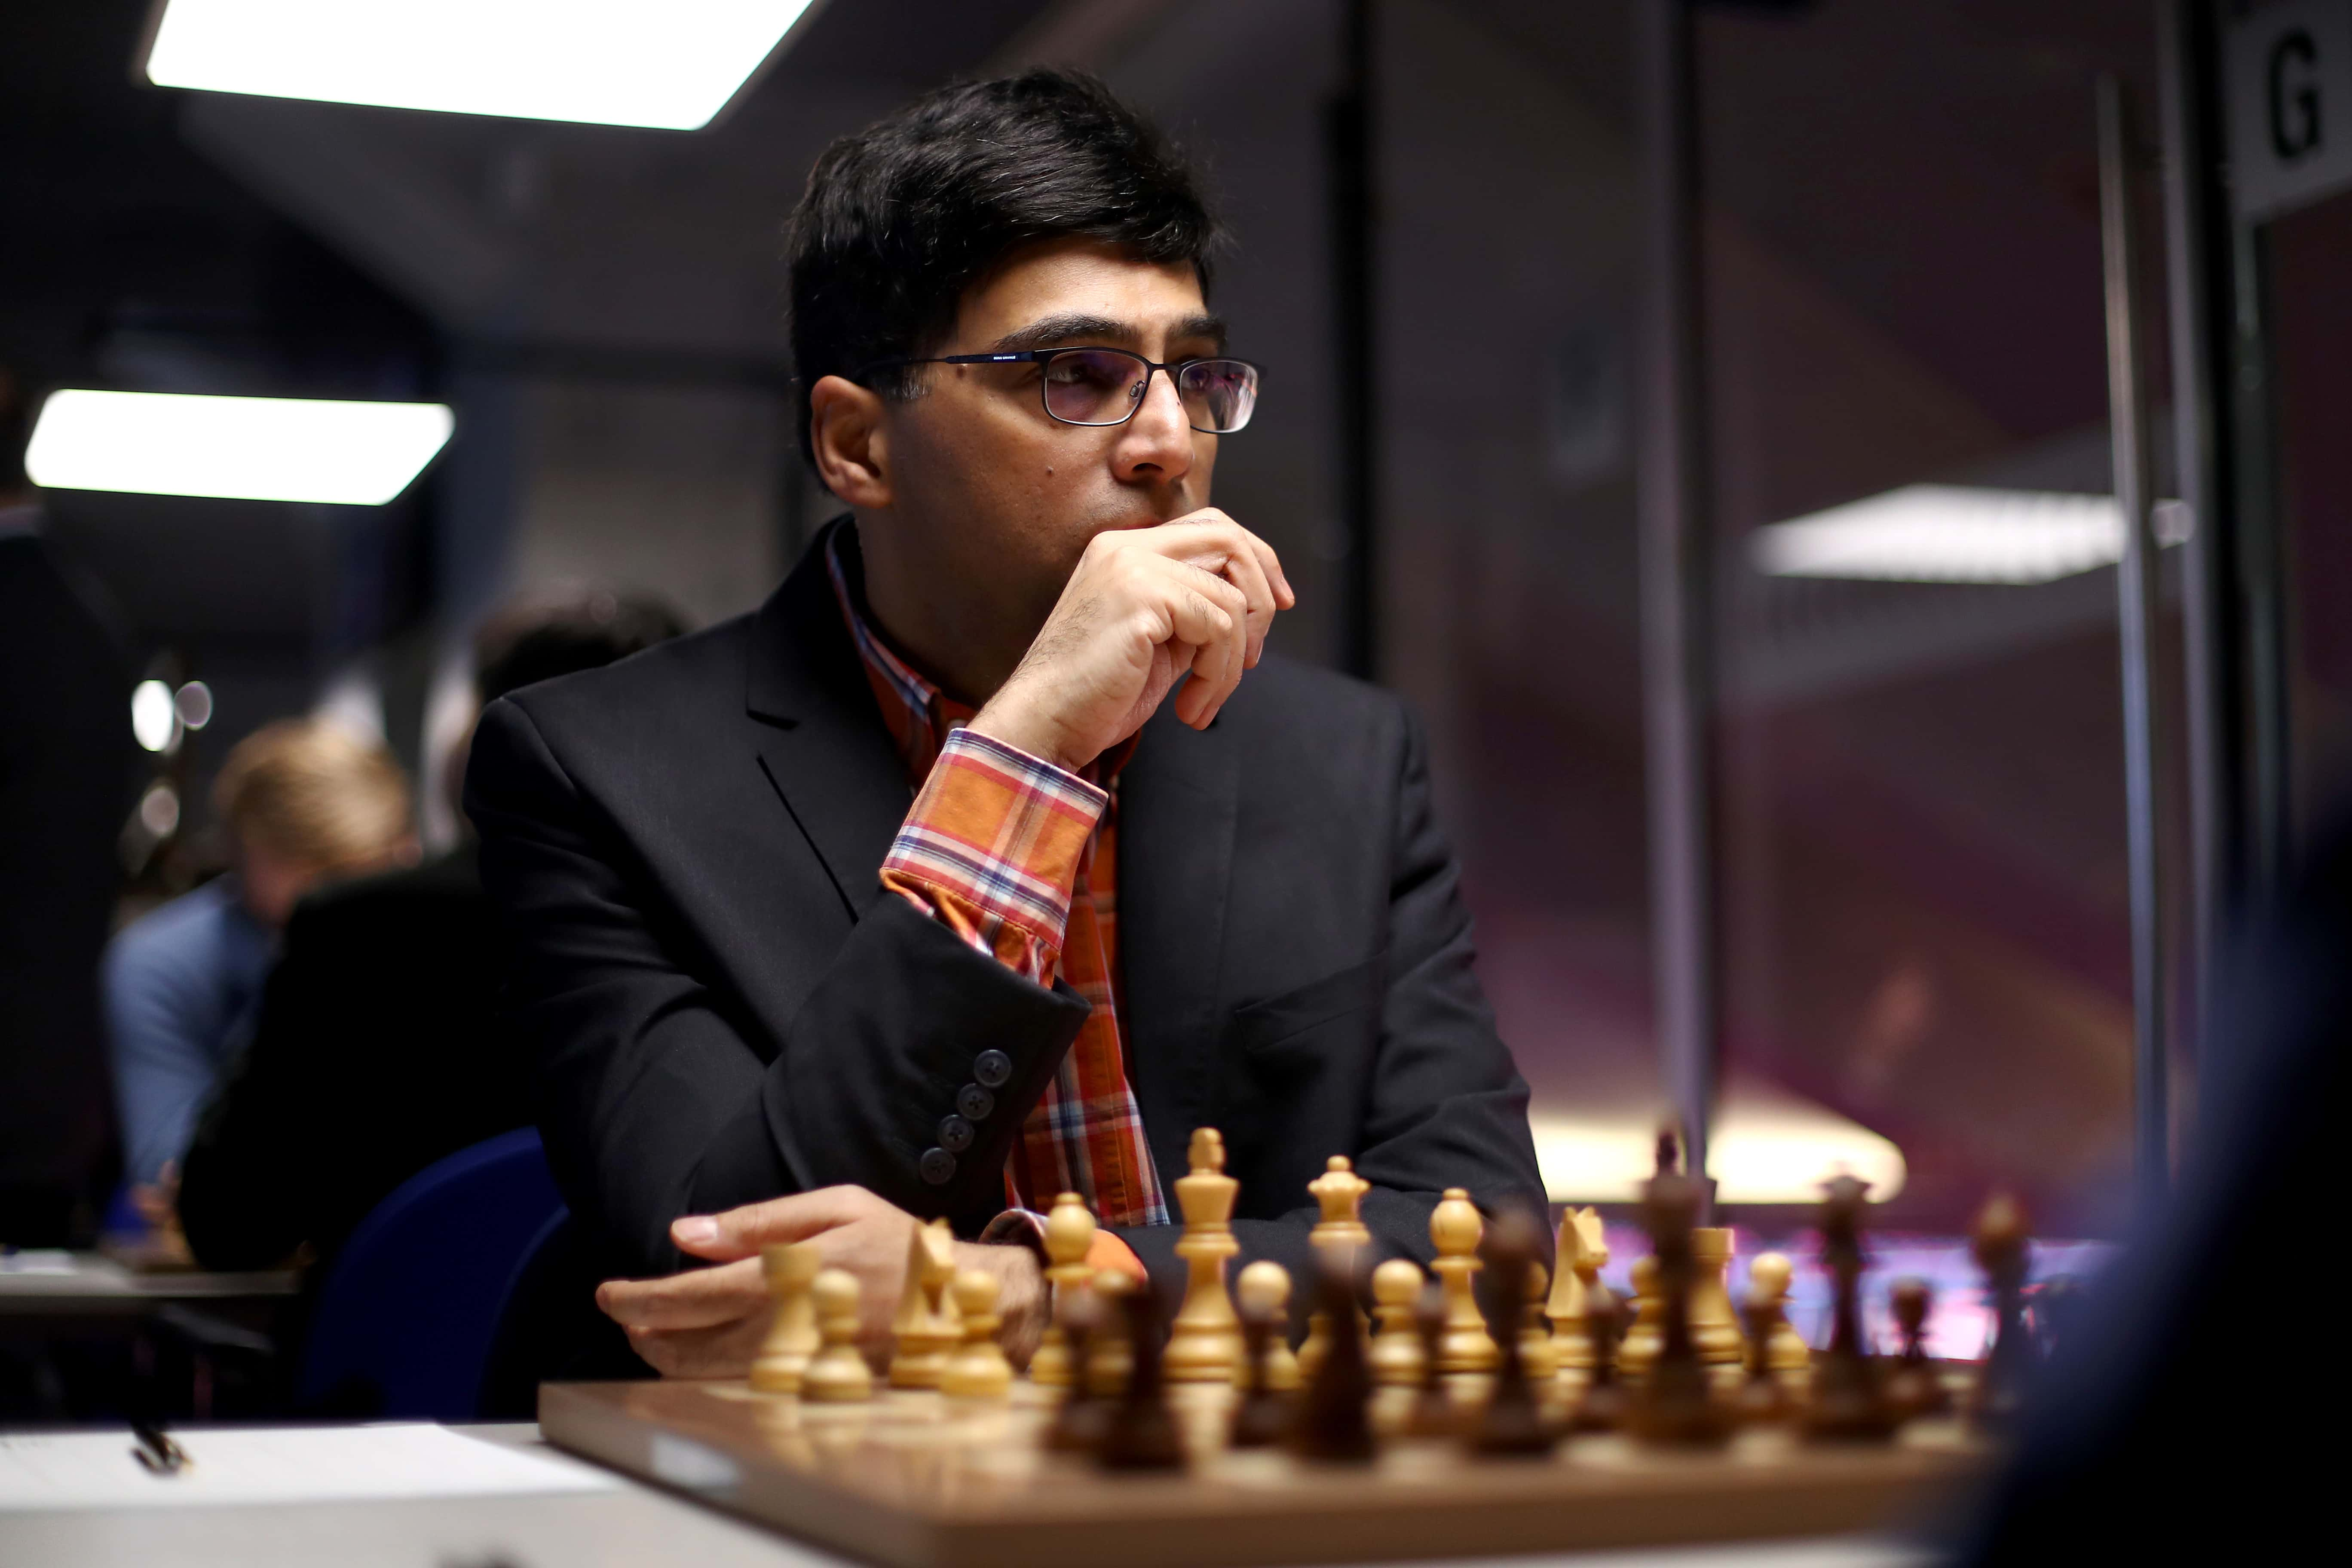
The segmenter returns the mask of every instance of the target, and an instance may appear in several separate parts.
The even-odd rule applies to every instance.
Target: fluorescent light
[[[2124,533],[2120,510],[2113,496],[1917,484],[1759,529],[1749,539],[1750,560],[1759,570],[1769,575],[2024,585],[2047,582],[2115,563],[2122,558]],[[2175,502],[2158,506],[2158,538],[2175,543],[2185,516]]]
[[[813,4],[810,0],[169,0],[147,58],[146,76],[159,86],[442,111],[682,130],[706,125],[757,70]]]
[[[45,404],[25,457],[29,478],[45,488],[359,505],[382,505],[396,498],[446,442],[454,425],[451,410],[443,405],[146,394],[70,389],[53,393]]]
[[[178,724],[171,688],[163,680],[151,679],[141,681],[134,687],[131,705],[131,725],[134,737],[142,749],[152,752],[165,752],[176,736]]]
[[[1822,1183],[1843,1171],[1870,1184],[1869,1199],[1885,1203],[1900,1193],[1907,1177],[1907,1163],[1893,1142],[1815,1103],[1778,1095],[1759,1100],[1727,1099],[1709,1136],[1708,1166],[1717,1184],[1717,1200],[1727,1205],[1796,1205],[1820,1202]],[[1612,1118],[1538,1113],[1530,1116],[1530,1127],[1549,1198],[1565,1204],[1634,1202],[1654,1170],[1657,1121],[1638,1115]]]

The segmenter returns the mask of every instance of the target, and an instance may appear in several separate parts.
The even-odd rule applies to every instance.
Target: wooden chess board
[[[1804,1447],[1781,1431],[1748,1431],[1719,1453],[1645,1451],[1613,1435],[1575,1438],[1548,1459],[1474,1458],[1455,1445],[1425,1440],[1394,1443],[1370,1467],[1315,1466],[1272,1450],[1228,1451],[1217,1440],[1228,1395],[1222,1388],[1178,1387],[1174,1398],[1193,1461],[1186,1472],[1115,1475],[1041,1445],[1050,1410],[1041,1391],[1022,1383],[1010,1402],[964,1407],[929,1393],[885,1392],[869,1405],[822,1405],[752,1392],[740,1381],[545,1384],[539,1415],[546,1437],[563,1448],[847,1555],[899,1568],[1059,1568],[1116,1560],[1130,1568],[1358,1562],[1826,1535],[1903,1523],[1934,1510],[1985,1470],[1989,1452],[1951,1425],[1914,1424],[1895,1445],[1872,1447]]]

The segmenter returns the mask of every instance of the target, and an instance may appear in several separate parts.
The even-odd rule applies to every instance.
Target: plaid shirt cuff
[[[1082,779],[995,740],[959,728],[949,737],[880,868],[883,885],[951,926],[960,937],[1042,984],[1051,985],[1065,935],[1076,879],[1109,796]]]

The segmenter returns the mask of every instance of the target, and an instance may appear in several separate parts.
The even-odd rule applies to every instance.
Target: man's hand
[[[1193,728],[1204,729],[1260,657],[1272,617],[1297,602],[1275,553],[1265,542],[1213,508],[1155,527],[1106,531],[1091,540],[1051,615],[1013,675],[974,718],[970,728],[1068,771],[1076,771],[1140,727],[1181,678],[1192,678],[1177,700],[1177,716]]]
[[[773,1316],[758,1258],[761,1246],[782,1242],[814,1241],[824,1265],[856,1274],[860,1283],[860,1342],[872,1350],[887,1344],[917,1220],[862,1187],[842,1185],[751,1205],[713,1215],[682,1217],[672,1224],[672,1239],[684,1252],[719,1265],[655,1279],[607,1281],[597,1289],[598,1306],[624,1327],[635,1352],[667,1377],[729,1377],[746,1373]],[[958,1267],[984,1268],[997,1276],[1005,1324],[999,1336],[1016,1362],[1025,1360],[1042,1331],[1044,1290],[1040,1268],[1027,1248],[957,1243]]]

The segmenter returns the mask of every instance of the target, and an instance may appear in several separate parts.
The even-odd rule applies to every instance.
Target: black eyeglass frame
[[[921,364],[1038,364],[1041,369],[1061,355],[1081,353],[1115,353],[1146,365],[1146,377],[1125,414],[1119,419],[1099,422],[1076,421],[1063,417],[1052,409],[1042,373],[1039,383],[1041,407],[1055,422],[1080,428],[1113,428],[1131,421],[1148,396],[1151,375],[1165,372],[1183,399],[1178,372],[1197,363],[1229,363],[1246,366],[1262,384],[1265,371],[1257,363],[1225,354],[1205,355],[1172,363],[1153,362],[1131,351],[1094,344],[1079,344],[1050,349],[930,357],[908,357],[877,360],[859,368],[853,379],[862,383],[868,374],[878,370]],[[1242,425],[1224,431],[1192,425],[1188,427],[1206,434],[1231,435],[1248,427],[1246,418]]]

